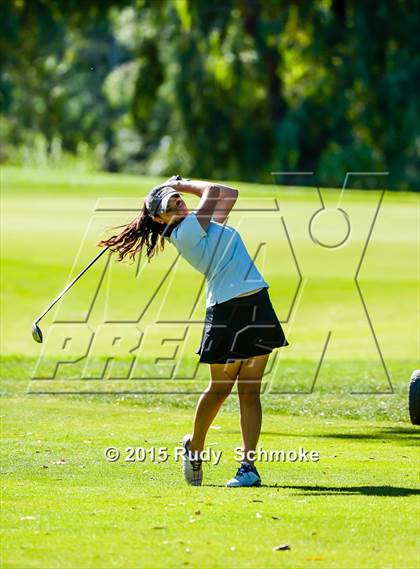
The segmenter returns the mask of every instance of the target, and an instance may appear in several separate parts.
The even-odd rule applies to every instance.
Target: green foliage
[[[409,9],[408,1],[370,3],[366,6],[351,0],[340,2],[326,0],[310,3],[194,0],[78,2],[63,3],[19,0],[5,8],[1,45],[5,57],[0,82],[0,102],[4,116],[2,124],[4,135],[3,160],[34,161],[34,148],[42,142],[47,162],[51,154],[90,153],[91,159],[106,169],[165,175],[178,171],[198,177],[225,178],[273,182],[272,171],[315,171],[309,183],[341,187],[346,171],[389,171],[388,186],[397,189],[418,189],[420,174],[418,156],[420,112],[416,95],[416,79],[420,74],[418,35],[420,13]],[[288,183],[307,184],[308,178],[288,176]],[[275,181],[282,184],[287,178],[279,176]]]

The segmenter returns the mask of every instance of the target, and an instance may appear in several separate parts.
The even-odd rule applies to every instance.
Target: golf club
[[[41,330],[38,324],[40,321],[55,305],[64,295],[83,275],[87,271],[108,249],[108,247],[104,247],[89,263],[64,289],[52,302],[36,320],[33,324],[32,329],[32,336],[35,341],[42,344],[43,339],[43,335]]]
[[[43,335],[41,330],[38,324],[40,321],[54,306],[64,295],[83,275],[108,249],[108,247],[104,247],[92,260],[65,288],[52,302],[36,320],[33,324],[32,329],[32,336],[34,340],[38,343],[42,343],[43,339]],[[169,181],[180,180],[184,179],[179,175],[173,176],[163,184],[162,184],[154,189],[164,187]]]

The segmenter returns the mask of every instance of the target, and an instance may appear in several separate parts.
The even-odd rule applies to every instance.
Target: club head
[[[38,343],[42,343],[43,341],[43,337],[42,332],[37,323],[34,323],[32,327],[32,336],[34,340]]]

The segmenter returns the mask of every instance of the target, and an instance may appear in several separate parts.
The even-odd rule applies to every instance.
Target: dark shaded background
[[[389,171],[388,188],[419,190],[420,183],[419,151],[420,147],[418,82],[420,75],[420,4],[403,0],[367,2],[345,1],[289,2],[278,0],[136,0],[66,1],[17,0],[1,3],[0,42],[2,65],[0,84],[1,124],[1,162],[22,164],[59,164],[72,154],[104,170],[169,175],[178,172],[196,177],[284,183],[285,177],[270,174],[274,171],[315,171],[310,185],[341,186],[347,171]],[[287,183],[308,184],[308,177],[287,176]]]

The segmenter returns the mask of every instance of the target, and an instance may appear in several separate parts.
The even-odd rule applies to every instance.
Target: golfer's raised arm
[[[183,180],[176,187],[181,191],[194,194],[201,198],[197,208],[196,216],[203,229],[207,231],[211,218],[215,221],[223,223],[237,200],[238,194],[238,190],[225,185],[198,180],[187,181]]]

